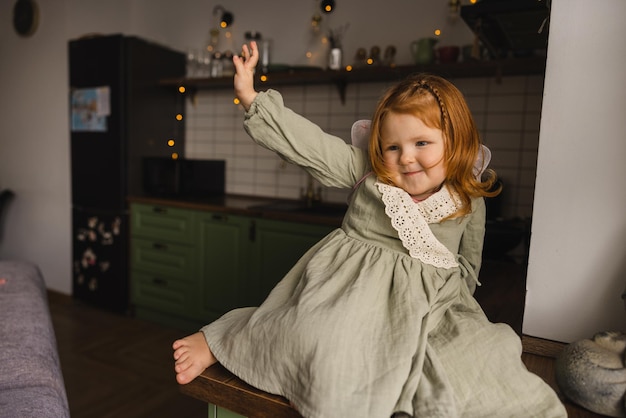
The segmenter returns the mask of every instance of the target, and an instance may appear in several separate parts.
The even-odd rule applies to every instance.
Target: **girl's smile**
[[[381,131],[381,142],[384,164],[390,175],[391,180],[395,186],[401,188],[407,192],[416,200],[423,200],[438,190],[444,181],[446,173],[444,165],[444,142],[443,134],[440,129],[428,127],[421,119],[411,114],[389,113],[382,124]]]

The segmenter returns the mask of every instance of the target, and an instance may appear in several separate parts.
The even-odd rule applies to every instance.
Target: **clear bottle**
[[[336,47],[331,49],[329,52],[329,57],[328,68],[331,70],[340,70],[342,67],[342,49]]]
[[[259,43],[260,50],[259,51],[259,66],[263,74],[269,72],[269,66],[271,62],[271,58],[272,42],[270,39],[262,39]]]
[[[222,59],[222,76],[224,77],[229,76],[233,76],[235,72],[234,68],[233,59],[233,53],[230,51],[225,51],[222,56],[221,61]]]
[[[222,77],[223,70],[222,53],[218,51],[217,51],[213,53],[211,64],[211,70],[210,77],[214,78],[221,77]]]

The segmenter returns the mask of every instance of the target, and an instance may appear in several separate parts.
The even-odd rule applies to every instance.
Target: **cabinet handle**
[[[167,245],[159,243],[153,243],[153,248],[159,250],[167,250]]]
[[[153,278],[152,280],[153,284],[161,286],[167,286],[167,280],[166,280],[159,278]]]
[[[153,212],[163,214],[167,213],[167,209],[162,207],[155,207],[157,206],[153,207]]]
[[[214,220],[221,221],[225,221],[227,220],[227,216],[222,214],[212,214],[212,219]]]

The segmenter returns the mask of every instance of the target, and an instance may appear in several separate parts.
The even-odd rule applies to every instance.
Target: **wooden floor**
[[[207,404],[180,393],[174,376],[171,345],[174,340],[188,334],[174,329],[158,326],[152,323],[111,313],[90,307],[67,296],[49,291],[49,304],[56,335],[62,369],[72,418],[180,418],[207,417]]]
[[[87,305],[70,297],[49,291],[49,301],[72,418],[114,418],[167,417],[186,418],[207,416],[206,404],[193,398],[180,393],[180,389],[174,378],[171,344],[175,339],[185,336],[188,332],[161,326],[141,320],[107,312]],[[517,264],[485,262],[481,275],[482,286],[476,291],[476,297],[492,322],[508,322],[520,335],[524,308],[525,268]],[[528,366],[554,386],[553,359],[548,356],[525,353],[524,360]],[[599,417],[567,403],[570,418]]]

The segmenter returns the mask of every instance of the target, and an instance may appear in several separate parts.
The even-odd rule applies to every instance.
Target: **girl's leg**
[[[190,382],[202,373],[207,368],[217,362],[210,349],[202,332],[201,331],[176,341],[173,344],[175,364],[176,379],[179,384],[186,384]]]

